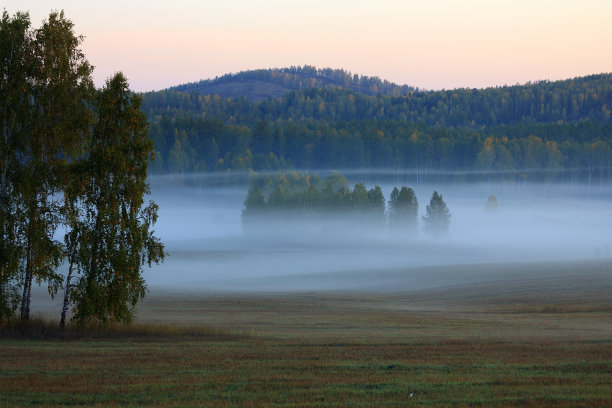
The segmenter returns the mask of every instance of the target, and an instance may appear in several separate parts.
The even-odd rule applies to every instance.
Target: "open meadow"
[[[64,334],[57,331],[62,295],[51,301],[44,288],[35,288],[32,314],[39,319],[25,328],[18,323],[2,328],[0,342],[0,405],[5,407],[83,405],[93,406],[260,407],[381,407],[385,406],[612,407],[612,281],[610,188],[599,191],[580,185],[513,185],[465,184],[425,185],[416,190],[423,208],[433,190],[443,191],[453,216],[449,235],[436,241],[419,230],[417,237],[403,238],[365,227],[357,220],[325,229],[337,233],[300,233],[291,217],[280,216],[256,234],[243,232],[241,214],[247,186],[189,187],[167,181],[154,184],[152,196],[160,205],[160,221],[155,228],[170,254],[164,263],[143,272],[151,292],[138,306],[134,325],[127,327],[89,328],[84,334],[71,326]],[[494,191],[502,203],[496,213],[485,212],[486,198]],[[389,196],[392,185],[382,183],[384,195]]]
[[[23,336],[18,328],[6,329],[0,343],[0,405],[5,407],[84,405],[100,407],[129,406],[289,407],[294,406],[342,407],[423,406],[498,406],[603,407],[612,406],[612,260],[556,263],[552,262],[433,267],[420,271],[445,282],[434,288],[410,290],[402,283],[412,274],[400,268],[376,271],[327,274],[325,278],[343,282],[361,281],[366,289],[375,275],[379,284],[370,290],[250,293],[206,293],[153,288],[138,310],[136,324],[129,328],[115,327],[83,335],[75,330],[60,336],[53,326],[39,325]],[[301,281],[322,277],[303,275]]]
[[[558,2],[433,1],[321,2],[188,1],[54,2],[3,0],[0,34],[0,407],[441,407],[612,407],[612,51],[612,1]]]

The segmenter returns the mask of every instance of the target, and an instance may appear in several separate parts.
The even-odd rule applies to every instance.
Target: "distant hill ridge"
[[[205,95],[218,95],[225,98],[244,97],[250,100],[262,100],[279,98],[292,91],[316,88],[344,89],[362,93],[373,96],[380,95],[403,96],[416,89],[406,85],[400,85],[375,77],[356,75],[342,69],[319,69],[306,65],[301,67],[296,67],[252,70],[233,73],[210,79],[180,85],[169,88],[169,90],[176,91],[196,92]]]
[[[545,172],[530,177],[549,182],[566,169],[565,180],[583,180],[589,183],[596,179],[602,184],[612,177],[612,74],[598,74],[559,81],[540,81],[517,85],[475,89],[461,88],[441,91],[421,90],[384,81],[378,78],[354,75],[342,70],[305,67],[249,71],[154,92],[142,94],[142,108],[151,124],[150,135],[155,144],[154,172],[182,173],[208,171],[266,171],[293,167],[301,169],[360,169],[367,168],[418,169],[418,175],[433,169],[438,172],[473,171],[492,172],[501,171],[507,180],[521,181],[527,170],[539,169]]]

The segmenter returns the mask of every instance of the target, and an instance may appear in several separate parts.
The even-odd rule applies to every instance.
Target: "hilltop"
[[[196,92],[202,95],[218,95],[224,98],[244,97],[250,100],[262,100],[279,98],[292,91],[316,88],[343,89],[363,93],[367,95],[404,95],[415,89],[406,85],[400,85],[375,77],[356,75],[344,70],[327,68],[322,69],[306,65],[302,67],[296,67],[252,70],[228,74],[215,78],[184,84],[169,88],[172,91]]]

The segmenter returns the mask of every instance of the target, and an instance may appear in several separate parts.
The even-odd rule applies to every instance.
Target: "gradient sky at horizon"
[[[115,71],[124,71],[135,91],[148,91],[250,69],[307,65],[345,69],[352,72],[428,89],[495,86],[547,79],[554,80],[612,71],[612,1],[608,0],[445,0],[411,1],[316,0],[304,1],[270,0],[236,0],[214,1],[176,0],[172,2],[156,0],[107,0],[103,2],[22,0],[5,0],[3,6],[11,15],[17,11],[29,11],[33,27],[39,27],[51,10],[64,10],[67,17],[75,23],[76,32],[85,36],[82,47],[89,61],[95,66],[94,79],[98,87]]]

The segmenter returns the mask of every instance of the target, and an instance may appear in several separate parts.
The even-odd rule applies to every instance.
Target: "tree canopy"
[[[0,60],[2,74],[0,78],[2,142],[1,185],[2,197],[1,208],[3,252],[1,269],[3,289],[3,310],[8,313],[15,307],[15,287],[21,279],[21,318],[29,318],[32,282],[47,282],[50,294],[54,294],[61,285],[61,275],[56,271],[63,257],[61,243],[52,238],[60,223],[59,204],[55,197],[61,192],[71,157],[79,154],[82,147],[82,138],[87,133],[90,117],[88,104],[93,94],[93,85],[90,77],[92,69],[78,47],[82,39],[73,33],[73,24],[60,13],[53,12],[39,29],[31,29],[28,13],[18,13],[12,18],[4,10],[0,24],[1,55]]]
[[[148,136],[148,123],[140,108],[140,99],[129,91],[127,80],[120,73],[111,78],[102,90],[96,90],[91,79],[92,68],[79,48],[83,38],[74,34],[74,24],[60,12],[52,12],[39,29],[31,28],[28,13],[17,13],[12,17],[4,10],[0,24],[0,195],[0,320],[10,318],[19,306],[21,319],[29,319],[32,285],[46,282],[50,295],[55,295],[64,282],[58,267],[66,259],[70,265],[65,301],[74,306],[79,321],[95,319],[129,321],[134,303],[144,295],[145,286],[141,276],[143,264],[163,260],[163,245],[149,231],[156,219],[157,207],[153,202],[144,207],[143,198],[148,191],[146,180],[148,163],[153,153],[153,145]],[[57,240],[55,234],[61,225],[67,231],[64,242]],[[70,281],[75,266],[78,278],[75,283]]]

